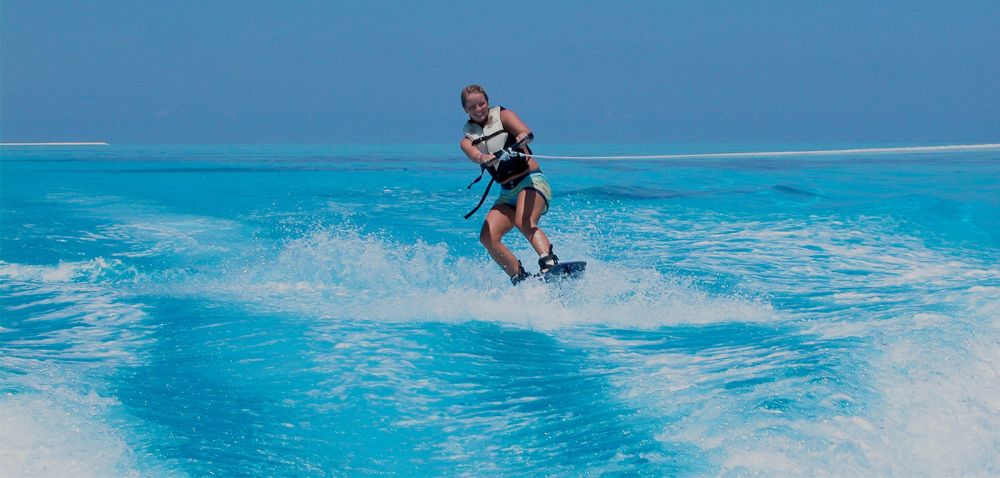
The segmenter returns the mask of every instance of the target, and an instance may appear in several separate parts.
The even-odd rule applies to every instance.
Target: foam
[[[142,346],[150,342],[141,305],[125,302],[112,285],[117,281],[130,281],[135,271],[118,261],[98,257],[87,261],[63,262],[48,266],[0,262],[0,292],[17,301],[4,308],[6,337],[0,344],[0,390],[7,392],[0,396],[0,455],[4,476],[82,476],[149,476],[152,469],[139,469],[135,454],[126,442],[126,436],[112,424],[120,406],[117,400],[98,394],[106,380],[118,367],[137,364],[142,360]],[[21,327],[39,321],[47,324],[42,331],[37,325]]]
[[[1000,377],[996,336],[963,350],[934,355],[938,365],[928,364],[926,342],[903,341],[889,347],[885,360],[878,358],[866,366],[874,380],[871,389],[846,394],[841,387],[780,379],[738,394],[725,392],[718,381],[750,379],[762,370],[745,364],[766,360],[757,354],[721,350],[711,351],[712,361],[700,363],[683,354],[659,354],[654,357],[635,357],[620,364],[615,371],[625,372],[614,380],[623,388],[622,399],[654,416],[681,416],[678,422],[669,424],[656,438],[665,444],[688,443],[701,448],[705,456],[718,457],[719,475],[812,476],[996,476],[997,424]],[[793,397],[804,391],[822,397],[819,403],[824,409],[816,415],[757,408],[757,403],[773,396]],[[858,410],[858,415],[838,412],[845,403],[848,410]]]
[[[1000,358],[998,354],[1000,339],[995,333],[987,336],[952,338],[943,341],[950,346],[930,345],[924,339],[904,338],[888,345],[884,357],[875,364],[875,369],[885,373],[881,378],[879,388],[884,391],[881,411],[884,417],[880,428],[892,430],[893,440],[883,443],[881,449],[870,448],[900,474],[927,474],[931,476],[996,476],[1000,470],[996,457],[1000,446],[998,417],[1000,413]],[[879,438],[875,433],[864,438],[873,442]]]
[[[238,222],[226,219],[165,212],[154,204],[137,204],[134,200],[113,196],[90,196],[69,192],[47,194],[45,200],[78,208],[83,215],[112,222],[101,226],[97,230],[83,232],[79,237],[67,237],[60,239],[65,241],[74,240],[88,242],[111,240],[130,246],[130,250],[114,253],[115,257],[138,258],[173,254],[190,255],[214,255],[229,252],[231,244],[241,244],[243,236],[238,233],[242,225]]]
[[[110,236],[127,237],[127,242],[132,244],[133,250],[116,253],[115,256],[135,258],[169,254],[202,255],[225,253],[230,251],[229,247],[217,245],[226,241],[214,240],[210,237],[237,227],[228,221],[219,221],[202,218],[181,216],[158,218],[154,221],[133,221],[104,227],[100,233]]]
[[[613,376],[623,390],[621,398],[641,409],[669,404],[690,414],[658,437],[665,443],[687,442],[703,449],[708,457],[716,457],[722,474],[808,475],[910,475],[932,470],[941,474],[980,474],[988,464],[992,437],[980,423],[993,423],[992,410],[976,408],[991,403],[989,388],[946,378],[961,371],[946,364],[932,375],[942,379],[912,382],[913,374],[901,378],[896,371],[901,361],[920,360],[911,367],[928,367],[925,351],[951,348],[945,344],[901,341],[885,358],[863,357],[875,380],[861,391],[847,392],[839,385],[809,386],[829,415],[818,418],[764,408],[747,420],[741,407],[768,395],[751,395],[739,400],[704,392],[720,383],[750,381],[766,376],[799,358],[794,352],[749,346],[714,349],[700,355],[666,354],[642,357],[641,365],[624,363]],[[192,289],[214,296],[218,293],[261,307],[323,316],[331,320],[418,322],[459,322],[475,320],[557,332],[587,324],[645,330],[670,325],[762,322],[771,323],[787,320],[766,303],[741,297],[714,296],[654,270],[628,269],[580,254],[592,264],[585,278],[567,289],[531,283],[512,289],[487,259],[453,259],[449,247],[439,244],[401,244],[369,233],[319,230],[284,245],[275,261],[268,259],[208,284],[192,284]],[[898,277],[928,261],[944,267],[922,267],[927,283],[943,286],[991,274],[979,264],[949,260],[912,242],[900,242],[907,254],[881,258],[900,251],[837,246],[838,230],[820,228],[808,241],[817,249],[800,249],[805,255],[824,250],[825,260],[840,267],[866,267],[872,292],[853,296],[849,291],[838,298],[853,307],[876,301],[896,301],[883,290],[898,285]],[[861,322],[850,319],[800,322],[804,334],[826,339],[855,338],[870,340],[876,332],[886,340],[904,340],[909,326],[933,333],[948,323],[949,314],[914,313]],[[772,255],[781,266],[799,260],[782,241],[800,241],[803,235],[789,231],[757,235],[755,230],[775,225],[759,223],[728,228],[732,234],[767,244],[756,251]],[[796,268],[787,268],[796,280],[770,272],[768,285],[790,288],[795,294],[816,286]],[[761,393],[791,397],[803,384],[794,380],[778,380],[763,387]],[[606,339],[598,347],[627,357],[636,344]],[[367,372],[387,377],[405,375],[406,359]],[[497,422],[472,422],[453,425],[468,428],[502,426],[520,418],[508,416]],[[848,291],[855,285],[853,276],[844,275],[824,287]],[[466,450],[458,442],[440,444],[458,457]],[[341,340],[334,350],[357,348],[359,339]],[[985,447],[960,438],[956,433],[965,428]],[[995,370],[996,360],[989,358],[975,367],[984,371]],[[746,271],[745,279],[764,285],[758,271]],[[444,421],[444,417],[427,417],[425,422],[399,424],[404,427]],[[863,414],[843,414],[840,403],[850,409],[868,408]],[[939,393],[957,385],[967,396]],[[675,416],[677,408],[654,411],[655,416]],[[919,436],[944,431],[941,440]],[[935,398],[944,396],[949,404],[938,406]],[[949,453],[931,453],[935,447],[944,447]],[[962,446],[945,446],[943,439]],[[979,287],[975,294],[993,291]],[[823,274],[824,266],[809,273]]]
[[[862,217],[847,221],[837,218],[813,217],[805,224],[801,220],[751,221],[707,214],[694,221],[667,217],[654,217],[641,226],[643,236],[664,238],[655,242],[649,238],[643,248],[682,251],[671,261],[678,267],[737,277],[742,286],[750,289],[808,297],[822,292],[848,305],[887,300],[890,295],[911,294],[915,297],[926,298],[914,291],[946,290],[970,284],[982,284],[1000,278],[1000,270],[993,264],[966,257],[963,251],[931,250],[920,239],[899,235],[897,225],[885,219]],[[884,237],[894,237],[888,244]]]
[[[20,323],[47,322],[54,324],[43,334],[23,337],[0,344],[0,349],[12,356],[40,359],[86,360],[94,365],[115,366],[139,362],[136,350],[148,341],[145,321],[146,315],[141,305],[125,302],[122,295],[110,286],[111,281],[132,278],[135,271],[118,261],[96,258],[88,261],[62,262],[53,266],[25,265],[0,261],[0,289],[10,297],[18,297],[18,303],[7,306],[4,311],[12,319],[7,323],[9,332],[17,332]]]
[[[673,324],[704,324],[726,322],[763,322],[780,320],[768,303],[741,297],[715,297],[654,270],[640,270],[604,263],[577,251],[574,255],[590,262],[585,279],[564,285],[550,285],[529,281],[513,289],[490,259],[454,258],[446,244],[399,244],[372,234],[364,235],[356,231],[320,230],[288,243],[273,261],[239,266],[240,274],[231,273],[206,283],[197,278],[185,286],[190,294],[208,290],[275,310],[307,312],[314,315],[359,320],[405,322],[458,322],[476,320],[542,329],[551,329],[588,324],[644,328]]]
[[[45,394],[7,394],[0,396],[0,456],[4,477],[71,477],[141,476],[135,455],[118,432],[104,422],[100,414],[115,402],[93,394],[76,395],[64,390],[47,390]],[[69,403],[59,401],[68,397]]]
[[[646,248],[681,250],[679,265],[739,277],[742,286],[798,297],[819,297],[822,303],[794,314],[802,335],[825,341],[845,339],[862,342],[865,347],[840,353],[841,360],[851,360],[862,373],[845,372],[844,379],[856,389],[779,379],[739,396],[715,396],[698,389],[711,381],[749,379],[762,372],[746,365],[767,358],[767,351],[712,350],[703,356],[664,354],[642,356],[611,350],[619,370],[632,372],[616,378],[625,400],[655,416],[682,416],[657,436],[664,443],[686,442],[700,447],[707,456],[718,457],[719,475],[814,476],[997,476],[1000,472],[997,452],[1000,448],[1000,323],[1000,288],[995,287],[1000,274],[994,262],[982,262],[960,250],[931,249],[918,239],[899,234],[895,224],[878,218],[841,219],[814,217],[806,225],[798,221],[745,221],[711,216],[694,222],[661,218],[643,225],[643,235],[670,238],[670,244],[648,244]],[[803,387],[821,398],[814,416],[757,409],[751,405],[770,396],[792,396]],[[706,363],[727,365],[730,369],[712,370]]]
[[[0,276],[8,280],[56,283],[67,283],[77,280],[93,281],[109,271],[121,268],[122,264],[120,260],[113,259],[109,260],[101,257],[85,261],[67,262],[61,261],[55,266],[29,265],[10,263],[0,260]]]

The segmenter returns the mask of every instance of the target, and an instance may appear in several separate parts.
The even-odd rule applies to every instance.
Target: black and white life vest
[[[500,115],[503,107],[497,106],[490,109],[486,122],[483,126],[470,119],[464,126],[463,131],[465,137],[471,140],[473,146],[477,147],[483,154],[493,154],[498,156],[502,150],[511,146],[515,143],[515,138],[504,129]],[[525,156],[519,155],[504,161],[500,161],[494,166],[485,168],[498,183],[502,183],[515,176],[529,170],[529,165]]]

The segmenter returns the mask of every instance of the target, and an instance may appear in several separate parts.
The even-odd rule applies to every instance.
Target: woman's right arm
[[[477,164],[483,164],[493,160],[494,158],[492,154],[482,153],[477,147],[473,146],[471,140],[468,138],[463,137],[460,143],[460,146],[463,151],[471,161]]]

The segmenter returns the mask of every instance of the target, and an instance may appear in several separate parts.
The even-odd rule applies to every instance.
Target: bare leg
[[[513,277],[519,273],[519,262],[515,255],[503,244],[502,237],[514,227],[514,211],[511,207],[495,206],[487,215],[482,227],[480,235],[480,241],[488,251],[495,262],[500,265],[509,276]]]
[[[516,210],[514,214],[514,224],[529,242],[540,257],[549,254],[551,244],[546,234],[539,228],[538,223],[546,204],[544,199],[538,191],[531,189],[525,189],[519,193]]]

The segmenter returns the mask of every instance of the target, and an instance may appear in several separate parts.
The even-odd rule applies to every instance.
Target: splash
[[[129,303],[111,284],[134,281],[136,271],[119,260],[98,257],[87,261],[63,262],[51,266],[18,264],[0,261],[0,291],[4,296],[5,327],[0,330],[0,389],[0,461],[4,465],[5,476],[19,477],[50,476],[149,476],[154,470],[141,466],[124,433],[113,424],[120,411],[120,403],[104,390],[105,382],[116,369],[142,362],[140,349],[149,343],[148,331],[143,322],[146,317],[141,305]]]
[[[404,244],[373,234],[340,230],[321,229],[286,243],[273,259],[227,267],[225,274],[206,283],[194,276],[188,290],[209,290],[274,310],[291,311],[334,318],[390,322],[460,322],[474,320],[541,329],[554,329],[579,325],[603,325],[632,328],[650,328],[673,324],[703,324],[725,322],[763,322],[781,320],[768,303],[749,297],[717,297],[651,269],[639,270],[607,263],[588,256],[586,251],[574,253],[590,263],[585,279],[555,285],[532,281],[512,288],[503,273],[487,258],[456,257],[447,245],[421,242]],[[520,251],[522,256],[530,257],[529,252]]]
[[[103,414],[117,403],[93,394],[79,394],[63,389],[46,389],[43,394],[18,394],[8,393],[0,397],[0,461],[4,465],[4,476],[15,477],[63,476],[86,477],[118,476],[133,477],[144,476],[140,471],[134,454],[119,432],[106,423]]]

